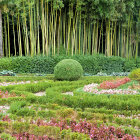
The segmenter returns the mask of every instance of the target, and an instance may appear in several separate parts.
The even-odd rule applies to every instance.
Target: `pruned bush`
[[[55,66],[54,71],[55,79],[60,80],[70,80],[70,81],[74,80],[78,80],[83,74],[83,69],[80,63],[75,60],[71,59],[65,59],[61,61]]]

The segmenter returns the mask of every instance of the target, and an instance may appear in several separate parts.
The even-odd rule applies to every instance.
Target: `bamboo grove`
[[[12,56],[23,56],[21,55],[30,56],[39,55],[41,54],[49,56],[60,55],[60,54],[73,55],[84,54],[82,55],[91,54],[89,55],[102,53],[108,56],[113,56],[111,55],[126,57],[126,58],[137,57],[140,55],[139,50],[140,52],[140,3],[136,0],[71,0],[10,0],[2,6],[3,27],[3,49],[4,55],[8,57]]]

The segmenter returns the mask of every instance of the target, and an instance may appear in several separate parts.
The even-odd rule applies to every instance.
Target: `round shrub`
[[[129,78],[131,78],[132,80],[136,80],[140,81],[140,68],[134,70],[130,73]]]
[[[60,80],[70,80],[70,81],[74,80],[78,80],[83,74],[83,69],[80,63],[75,60],[71,59],[65,59],[61,61],[55,66],[54,71],[54,73],[55,79]]]

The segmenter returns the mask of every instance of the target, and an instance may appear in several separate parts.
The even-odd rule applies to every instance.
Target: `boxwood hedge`
[[[0,71],[5,70],[13,70],[13,72],[18,73],[40,73],[53,74],[54,70],[54,66],[55,67],[57,63],[64,59],[73,59],[78,61],[82,66],[85,73],[93,74],[97,74],[99,72],[104,72],[108,74],[112,73],[113,72],[129,72],[134,69],[140,67],[140,58],[134,59],[129,60],[124,58],[112,56],[113,57],[107,57],[103,55],[78,55],[74,56],[52,56],[48,57],[46,56],[22,57],[1,58],[0,59]]]

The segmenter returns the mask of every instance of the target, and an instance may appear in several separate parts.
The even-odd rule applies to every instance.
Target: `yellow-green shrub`
[[[129,77],[133,80],[137,80],[140,81],[140,68],[134,70],[130,73]]]

